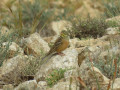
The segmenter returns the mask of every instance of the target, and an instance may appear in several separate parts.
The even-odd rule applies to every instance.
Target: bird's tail
[[[54,54],[49,54],[51,55],[44,55],[46,56],[42,57],[41,62],[41,64],[43,64],[47,62],[53,55]]]

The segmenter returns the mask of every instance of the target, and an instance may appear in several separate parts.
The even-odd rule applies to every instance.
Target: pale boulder
[[[36,80],[29,80],[31,81],[27,81],[22,83],[17,86],[14,90],[36,90],[37,88],[37,84]]]
[[[14,84],[12,83],[17,84],[19,83],[19,81],[21,75],[22,69],[26,66],[28,58],[28,56],[24,55],[18,55],[13,58],[7,60],[3,62],[3,65],[1,67],[0,80],[6,83],[7,84]]]
[[[64,82],[59,82],[51,88],[46,89],[49,90],[70,90],[71,87],[71,90],[80,90],[79,86],[77,86],[77,84],[75,82],[70,85],[70,82],[68,81]]]
[[[49,73],[55,69],[61,69],[59,68],[65,69],[76,68],[78,65],[78,61],[77,63],[78,57],[78,52],[74,49],[67,48],[69,49],[66,50],[62,52],[66,55],[64,56],[62,56],[58,55],[54,56],[41,66],[38,72],[36,73],[35,78],[35,79],[40,81],[42,79],[40,78],[45,78]]]
[[[17,54],[21,55],[19,54],[23,55],[24,53],[23,49],[20,47],[14,42],[5,42],[3,43],[2,44],[2,48],[4,49],[8,47],[9,47],[8,52],[7,52],[9,56],[7,57],[11,58],[15,56]]]
[[[48,52],[50,48],[49,49],[48,43],[43,40],[38,33],[33,33],[35,34],[31,34],[28,38],[25,38],[23,42],[24,42],[25,48],[25,52],[28,54],[33,54],[35,56],[40,56],[41,54],[41,52]]]
[[[71,22],[63,20],[59,20],[61,21],[54,21],[50,24],[52,28],[52,30],[57,34],[55,35],[60,35],[61,31],[63,30],[67,30],[69,27],[69,30],[72,26]]]
[[[119,34],[119,27],[114,27],[116,28],[110,28],[106,29],[107,33],[105,34],[112,35]]]

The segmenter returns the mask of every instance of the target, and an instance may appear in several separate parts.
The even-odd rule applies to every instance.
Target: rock
[[[10,31],[7,27],[3,26],[0,31],[1,35],[3,36],[7,36],[9,33],[10,35]]]
[[[112,89],[112,85],[111,87],[111,90],[119,90],[120,90],[120,78],[116,78],[113,84],[113,89]]]
[[[106,19],[106,22],[112,22],[120,25],[120,16],[116,16],[108,19]]]
[[[69,40],[70,44],[70,47],[76,48],[76,43],[80,41],[78,38],[74,38]]]
[[[14,83],[15,84],[19,83],[19,81],[23,67],[26,67],[24,66],[28,63],[27,62],[28,57],[25,55],[18,55],[13,58],[9,59],[6,61],[4,61],[3,65],[1,67],[1,71],[0,76],[1,74],[0,80],[4,81],[6,83],[10,84]]]
[[[72,24],[68,21],[62,20],[60,21],[55,21],[50,24],[50,25],[52,28],[52,30],[57,34],[55,35],[60,35],[61,31],[63,30],[67,30],[67,28],[71,28],[72,26]]]
[[[75,47],[76,48],[84,47],[87,46],[91,46],[97,44],[98,40],[96,39],[88,39],[86,40],[80,40],[76,42]]]
[[[97,86],[96,77],[97,79],[97,80],[100,86],[101,90],[106,90],[106,87],[103,85],[108,85],[109,81],[109,79],[101,73],[101,72],[98,68],[94,67],[90,67],[90,66],[92,63],[86,59],[82,62],[82,63],[80,67],[79,69],[78,67],[79,72],[78,70],[79,76],[84,82],[87,86],[89,88],[95,87],[97,90],[98,86],[97,88],[98,84]],[[85,90],[87,89],[82,89]]]
[[[3,86],[3,90],[14,90],[14,88],[12,84],[8,84],[10,85],[5,85]]]
[[[114,27],[116,28],[109,28],[107,29],[107,33],[105,33],[109,35],[113,34],[111,35],[119,34],[119,27]]]
[[[38,82],[39,81],[43,78],[44,80],[45,76],[46,76],[52,71],[55,69],[59,69],[62,68],[63,69],[76,68],[78,65],[77,60],[78,60],[77,56],[78,58],[78,54],[76,50],[74,49],[67,48],[69,49],[66,50],[62,52],[65,53],[65,56],[60,56],[58,55],[54,56],[48,61],[42,65],[41,66],[38,72],[36,73],[35,78]]]
[[[64,73],[64,78],[65,80],[63,81],[70,81],[71,78],[72,80],[72,82],[76,82],[75,77],[79,76],[78,75],[78,71],[76,67],[75,69],[73,69],[69,70]]]
[[[49,49],[48,43],[43,40],[38,33],[33,33],[35,34],[31,34],[29,37],[24,39],[24,45],[26,46],[25,49],[26,54],[33,54],[35,56],[40,56],[41,54],[41,52],[48,52],[50,48]]]
[[[75,15],[77,16],[81,16],[83,18],[88,18],[89,15],[91,18],[100,17],[101,13],[102,14],[98,9],[91,7],[89,3],[85,1],[83,1],[83,5],[75,11]]]
[[[80,90],[79,87],[79,85],[78,87],[76,83],[72,83],[71,86],[69,81],[65,81],[67,82],[59,82],[51,88],[46,89],[49,90]]]
[[[20,55],[21,53],[21,55],[25,52],[21,49],[23,48],[21,48],[14,42],[6,42],[2,43],[2,45],[3,49],[7,49],[5,48],[9,47],[8,51],[7,54],[8,52],[8,57],[11,58],[18,54]]]
[[[50,3],[52,5],[50,6],[59,7],[65,7],[65,3],[61,1],[54,1]]]
[[[100,83],[101,84],[108,84],[110,79],[107,78],[107,77],[103,75],[99,69],[95,67],[91,67],[91,70],[89,70],[88,74],[90,77],[91,78],[95,81],[92,82],[96,83],[96,82],[95,75],[96,77]],[[92,73],[91,71],[92,69]]]
[[[22,83],[17,86],[14,90],[36,90],[37,86],[37,84],[36,80],[30,80],[32,81],[27,81]]]
[[[50,41],[55,37],[52,36],[50,37],[44,37],[43,39],[48,43],[52,42]]]
[[[110,79],[109,79],[105,76],[103,75],[99,69],[95,67],[91,67],[90,70],[88,70],[89,81],[91,82],[90,86],[93,87],[98,88],[98,87],[97,83],[98,83],[100,88],[102,89],[100,90],[106,90],[107,88],[108,83],[109,84]],[[97,78],[97,81],[96,80]]]
[[[37,88],[36,90],[47,90],[47,82],[45,81],[40,81],[39,83],[38,81]]]

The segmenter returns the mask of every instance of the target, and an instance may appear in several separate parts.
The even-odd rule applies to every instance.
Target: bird
[[[54,44],[50,49],[48,53],[42,58],[42,62],[46,57],[50,58],[54,55],[57,54],[62,56],[66,55],[65,54],[61,52],[68,48],[69,44],[69,35],[68,31],[64,30],[63,30],[60,35],[56,40]]]

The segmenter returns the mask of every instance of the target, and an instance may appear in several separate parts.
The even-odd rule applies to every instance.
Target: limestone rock
[[[41,55],[41,51],[46,52],[48,52],[50,48],[49,49],[48,43],[43,40],[38,33],[33,33],[35,34],[32,34],[27,38],[24,39],[24,44],[26,47],[25,48],[25,52],[28,54],[33,54],[35,56],[40,56]]]
[[[6,48],[9,47],[8,52],[7,52],[9,56],[7,57],[12,58],[13,57],[17,54],[21,54],[21,55],[25,52],[23,52],[22,48],[21,48],[14,42],[6,42],[2,43],[3,50],[4,49]]]
[[[25,55],[17,55],[16,57],[9,59],[6,61],[4,61],[3,65],[1,67],[1,71],[0,76],[1,74],[0,80],[5,82],[6,83],[10,84],[14,83],[14,84],[19,82],[19,77],[21,76],[21,72],[22,68],[26,65],[28,57]]]
[[[59,82],[51,88],[46,89],[49,90],[70,90],[71,87],[71,90],[80,90],[76,83],[72,83],[71,86],[69,81],[65,81],[67,82]]]
[[[14,88],[12,84],[8,84],[10,85],[5,85],[3,86],[3,90],[14,90]]]
[[[76,43],[80,41],[79,40],[78,38],[74,38],[69,40],[70,43],[70,47],[76,48]]]
[[[14,90],[36,90],[37,86],[37,84],[36,80],[30,80],[32,81],[27,81],[22,83],[17,86]]]
[[[116,16],[108,19],[106,19],[106,22],[114,22],[120,25],[120,16]]]
[[[56,35],[60,35],[60,32],[63,30],[67,30],[67,28],[71,28],[72,26],[72,24],[70,22],[63,20],[59,21],[55,21],[50,24],[53,30],[54,32],[55,30]]]
[[[88,16],[88,15],[93,18],[95,17],[99,17],[101,14],[101,13],[98,9],[91,7],[89,3],[85,1],[84,1],[82,6],[75,11],[75,15],[77,16],[81,15],[79,16],[82,16],[82,18],[87,18]]]
[[[43,78],[49,74],[52,70],[61,68],[64,69],[69,68],[67,69],[71,68],[75,68],[79,65],[77,63],[78,57],[77,59],[78,55],[78,54],[76,50],[74,49],[67,48],[69,49],[66,50],[62,52],[66,55],[64,56],[60,56],[58,55],[54,56],[40,67],[39,71],[36,73],[35,79],[37,80],[41,80],[41,78]]]
[[[3,35],[7,36],[10,32],[10,31],[7,27],[3,26],[0,31],[1,33],[1,35]]]
[[[94,83],[96,83],[95,76],[96,74],[96,78],[97,77],[99,82],[101,83],[99,84],[108,84],[109,83],[109,79],[101,73],[101,72],[98,68],[94,67],[92,68],[92,66],[90,72],[89,70],[90,79],[91,77],[94,81]],[[92,73],[91,71],[92,69]],[[93,72],[94,72],[94,73],[93,74]]]
[[[107,30],[107,34],[109,35],[113,34],[111,35],[119,34],[119,27],[114,27],[116,28],[108,28]]]
[[[113,90],[120,90],[120,78],[116,78],[113,84]],[[111,89],[112,90],[112,86]]]
[[[47,82],[45,81],[40,81],[39,83],[38,81],[37,88],[36,90],[47,90]]]

